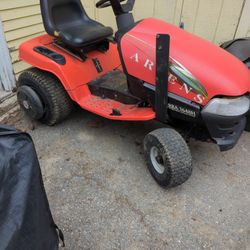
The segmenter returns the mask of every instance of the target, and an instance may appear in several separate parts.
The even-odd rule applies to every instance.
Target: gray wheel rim
[[[150,153],[150,158],[153,166],[156,172],[160,174],[163,174],[165,170],[165,166],[159,162],[159,158],[162,158],[162,156],[159,149],[155,146],[151,148]]]

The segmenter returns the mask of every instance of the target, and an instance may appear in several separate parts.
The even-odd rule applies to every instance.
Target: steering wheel
[[[96,5],[97,8],[105,8],[111,6],[112,6],[111,1],[112,0],[101,0],[97,2]],[[118,0],[120,3],[125,1],[127,0]]]

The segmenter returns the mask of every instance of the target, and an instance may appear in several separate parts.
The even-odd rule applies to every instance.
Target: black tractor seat
[[[47,33],[51,35],[59,38],[62,42],[71,47],[75,47],[79,48],[96,44],[106,40],[109,37],[113,35],[113,31],[111,27],[106,27],[99,23],[89,18],[84,9],[82,5],[80,0],[40,0],[41,10],[44,26]]]

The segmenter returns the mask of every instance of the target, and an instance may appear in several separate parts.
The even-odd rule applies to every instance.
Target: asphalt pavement
[[[95,249],[99,250],[124,249],[235,249],[243,250],[250,249],[250,133],[244,133],[238,145],[231,151],[220,153],[216,145],[192,140],[189,144],[193,157],[193,175],[184,185],[170,190],[165,190],[158,186],[149,173],[145,164],[141,142],[147,133],[160,126],[156,122],[140,123],[130,123],[109,121],[79,109],[64,122],[54,127],[50,127],[37,123],[32,123],[19,112],[15,113],[5,122],[28,131],[32,136],[35,143],[52,212],[59,227],[64,231],[66,242],[66,249]]]

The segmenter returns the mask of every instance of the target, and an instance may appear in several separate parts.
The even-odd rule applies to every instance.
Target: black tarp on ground
[[[51,215],[48,202],[44,188],[39,164],[34,146],[31,138],[28,134],[17,131],[9,127],[0,125],[0,250],[53,250],[58,249],[59,242],[58,237],[58,231]]]

